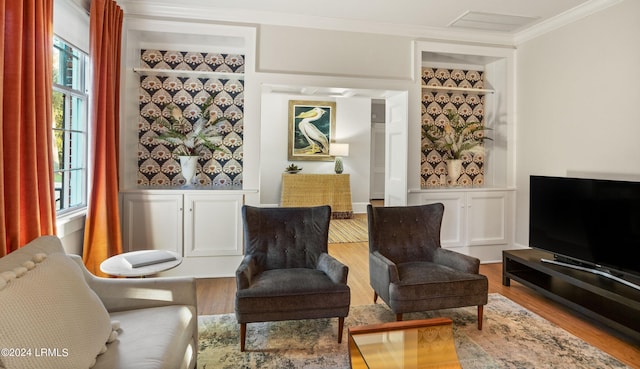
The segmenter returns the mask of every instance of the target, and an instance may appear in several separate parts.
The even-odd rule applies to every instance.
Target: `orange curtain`
[[[0,64],[1,68],[0,83],[1,112],[0,117],[0,151],[2,158],[0,166],[0,229],[3,244],[0,252],[2,256],[22,246],[38,236],[55,233],[55,216],[52,138],[52,76],[53,0],[0,0]]]
[[[90,54],[93,76],[91,113],[92,149],[92,177],[90,184],[88,207],[83,250],[84,263],[90,271],[97,275],[106,276],[99,269],[100,263],[109,257],[122,252],[118,199],[119,104],[120,76],[121,37],[123,13],[120,7],[112,0],[93,0],[91,4],[90,17]]]

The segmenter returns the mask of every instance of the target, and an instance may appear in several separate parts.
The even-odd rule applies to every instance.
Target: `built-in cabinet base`
[[[425,190],[409,193],[409,205],[416,205],[436,203],[442,203],[445,208],[441,229],[441,242],[443,247],[476,257],[483,262],[497,262],[501,260],[503,250],[512,243],[513,233],[512,201],[513,191],[505,189],[459,189]]]
[[[184,258],[179,267],[162,274],[201,277],[227,277],[234,276],[243,254],[242,224],[241,209],[244,202],[244,195],[243,191],[205,190],[140,190],[123,193],[122,217],[123,243],[124,251],[146,250],[150,249],[174,251]]]

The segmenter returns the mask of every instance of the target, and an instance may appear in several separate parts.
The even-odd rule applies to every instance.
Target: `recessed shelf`
[[[447,92],[457,92],[477,94],[492,94],[496,92],[491,89],[468,88],[462,87],[456,87],[434,86],[428,86],[422,85],[422,89],[438,91]]]
[[[133,68],[134,72],[140,75],[147,76],[154,76],[167,77],[171,76],[176,77],[185,77],[208,78],[216,77],[215,78],[237,79],[241,80],[244,79],[244,73],[219,72],[211,71],[178,70],[164,69],[138,68]]]

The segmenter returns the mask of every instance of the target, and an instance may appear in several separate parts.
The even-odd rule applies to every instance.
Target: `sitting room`
[[[632,253],[640,246],[640,148],[635,113],[620,108],[640,100],[640,91],[629,81],[639,80],[640,3],[630,0],[488,1],[378,3],[329,1],[317,6],[292,1],[266,2],[251,0],[212,4],[193,0],[0,0],[0,68],[3,246],[0,252],[0,299],[4,314],[0,321],[0,368],[401,368],[606,368],[640,368],[640,269]]]

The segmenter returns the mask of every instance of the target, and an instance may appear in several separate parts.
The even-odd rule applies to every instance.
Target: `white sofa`
[[[43,236],[0,259],[0,368],[13,369],[29,368],[66,369],[84,368],[105,369],[193,369],[196,365],[198,336],[197,331],[197,310],[195,280],[191,278],[150,278],[130,279],[100,278],[88,272],[79,256],[66,254],[58,238],[54,236]]]

